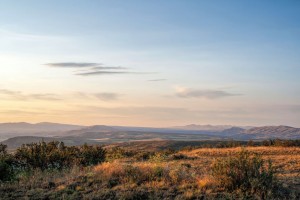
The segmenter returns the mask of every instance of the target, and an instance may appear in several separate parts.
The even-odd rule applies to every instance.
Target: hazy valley
[[[1,143],[6,144],[9,149],[14,149],[25,143],[29,143],[42,141],[54,141],[52,140],[62,141],[68,145],[81,145],[85,143],[90,144],[105,144],[140,141],[161,141],[165,140],[178,141],[196,141],[213,140],[218,141],[241,140],[253,140],[282,139],[300,139],[300,129],[286,126],[245,127],[225,126],[199,125],[190,125],[178,127],[166,128],[132,127],[98,125],[92,126],[82,126],[62,124],[48,123],[28,124],[30,123],[6,123],[4,124],[0,124],[0,137],[3,139]]]

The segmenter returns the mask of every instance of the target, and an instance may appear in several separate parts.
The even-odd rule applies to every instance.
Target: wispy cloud
[[[140,72],[124,71],[93,71],[91,72],[83,72],[77,73],[74,75],[87,76],[102,75],[106,75],[123,74],[134,74],[139,75],[148,74],[152,74],[155,72]]]
[[[109,75],[118,74],[129,74],[134,72],[119,71],[91,71],[89,72],[85,72],[77,73],[74,75],[86,76],[101,75],[107,75],[111,74]]]
[[[118,70],[123,69],[127,69],[129,68],[118,66],[97,66],[99,67],[94,67],[91,69],[96,70]]]
[[[105,92],[103,93],[98,93],[94,94],[95,97],[101,100],[107,101],[116,100],[122,95],[115,93]]]
[[[46,63],[45,65],[52,67],[70,68],[80,68],[93,67],[97,67],[103,65],[100,63],[96,63],[80,62],[62,62],[58,63]]]
[[[154,82],[166,81],[168,79],[152,79],[147,81]]]
[[[60,68],[69,68],[76,69],[73,73],[74,75],[83,76],[87,76],[104,75],[108,75],[127,74],[149,74],[149,72],[137,72],[129,71],[127,67],[117,66],[113,66],[105,65],[101,63],[83,62],[60,62],[56,63],[49,63],[45,64],[46,66]]]
[[[106,115],[118,116],[127,117],[129,116],[134,118],[136,117],[146,119],[171,119],[179,117],[187,116],[192,115],[190,116],[194,116],[198,114],[198,112],[190,110],[185,108],[175,107],[164,107],[146,106],[120,107],[114,107],[106,108],[108,107],[87,106],[83,106],[81,107],[85,112],[87,111],[92,112],[103,113]]]
[[[111,92],[101,92],[95,93],[79,92],[66,94],[62,95],[63,94],[42,93],[26,93],[19,91],[3,89],[0,89],[0,98],[5,99],[23,101],[39,100],[48,101],[58,101],[64,99],[73,98],[75,97],[79,99],[96,99],[104,101],[114,101],[119,99],[123,94]]]
[[[39,100],[54,101],[61,100],[61,99],[57,97],[57,95],[49,93],[38,93],[26,94],[20,91],[16,91],[4,89],[0,89],[0,95],[3,96],[4,96],[10,99],[19,100],[25,100],[23,101],[30,100]]]
[[[179,87],[181,88],[177,88],[176,94],[178,97],[185,98],[202,98],[213,99],[217,99],[225,97],[236,96],[240,95],[241,94],[236,94],[230,93],[226,91],[222,90],[211,90],[207,89],[203,90],[204,89],[197,89],[185,88]]]
[[[80,98],[91,99],[95,99],[95,98],[99,100],[106,101],[114,101],[119,99],[122,95],[122,94],[111,92],[106,92],[92,93],[78,92],[74,94],[76,97]]]
[[[1,115],[2,114],[11,115],[17,115],[15,114],[21,115],[19,114],[24,115],[30,115],[28,116],[33,115],[39,115],[44,113],[42,112],[32,111],[20,110],[14,109],[16,110],[0,110]]]

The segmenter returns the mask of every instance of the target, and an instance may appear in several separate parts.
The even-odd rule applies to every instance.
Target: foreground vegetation
[[[0,167],[1,180],[0,191],[1,199],[299,199],[300,183],[300,147],[249,147],[243,148],[239,147],[229,148],[184,148],[180,150],[141,151],[128,148],[115,146],[105,148],[97,146],[66,147],[62,144],[57,142],[50,143],[40,143],[25,145],[12,154],[7,153],[2,145],[0,151],[1,158]]]

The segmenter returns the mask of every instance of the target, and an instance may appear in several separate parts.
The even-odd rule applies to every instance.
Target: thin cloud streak
[[[0,95],[5,96],[12,99],[17,100],[25,100],[23,101],[30,100],[42,100],[51,101],[55,101],[62,100],[58,98],[57,95],[49,93],[41,93],[25,94],[19,91],[15,91],[4,89],[0,89]]]
[[[198,89],[182,88],[178,88],[175,95],[181,98],[203,98],[212,99],[216,99],[233,96],[238,96],[242,94],[236,94],[230,93],[226,91],[222,90],[204,90]]]
[[[94,94],[95,97],[99,99],[104,101],[108,101],[117,100],[120,96],[120,94],[107,92],[102,92],[104,93],[98,93]]]
[[[80,62],[62,62],[60,63],[50,63],[44,64],[51,67],[55,67],[70,68],[78,68],[91,67],[95,67],[103,65],[100,63],[96,63]]]
[[[115,66],[101,66],[97,67],[93,67],[92,70],[118,70],[123,69],[127,69],[129,68],[119,66],[113,67]]]
[[[18,114],[18,115],[22,114],[20,115],[30,115],[28,116],[33,115],[47,115],[47,113],[34,111],[18,110],[1,110],[0,112],[1,114],[14,115]]]
[[[152,79],[147,81],[151,82],[155,82],[166,81],[168,79]]]
[[[104,101],[115,101],[119,99],[123,94],[116,93],[112,92],[106,92],[92,93],[78,92],[73,95],[77,98],[90,99],[96,99]]]
[[[69,68],[78,69],[72,73],[75,75],[82,76],[106,75],[123,74],[149,74],[154,72],[132,72],[127,70],[128,68],[120,66],[108,66],[104,65],[101,63],[78,62],[62,62],[60,63],[48,63],[44,65],[51,67],[64,68]],[[123,71],[118,71],[121,70]]]
[[[107,75],[111,74],[109,75],[116,74],[130,74],[133,72],[119,71],[94,71],[90,72],[76,73],[75,75],[83,76],[87,76],[100,75]]]
[[[89,72],[77,73],[74,75],[87,76],[102,75],[106,75],[121,74],[152,74],[156,72],[138,72],[122,71],[95,71],[93,72]]]

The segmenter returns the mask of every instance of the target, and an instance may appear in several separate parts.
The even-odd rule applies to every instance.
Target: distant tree
[[[102,147],[98,146],[90,146],[86,144],[84,144],[84,145],[80,147],[79,163],[84,166],[88,166],[98,164],[104,161],[105,160],[105,156],[106,152]]]
[[[0,182],[8,181],[13,179],[15,174],[14,171],[14,163],[15,165],[13,158],[10,154],[7,153],[7,146],[3,144],[0,144]]]
[[[254,146],[254,144],[253,140],[249,140],[247,144],[247,146]]]
[[[4,156],[7,155],[7,145],[3,144],[0,144],[0,156]]]

